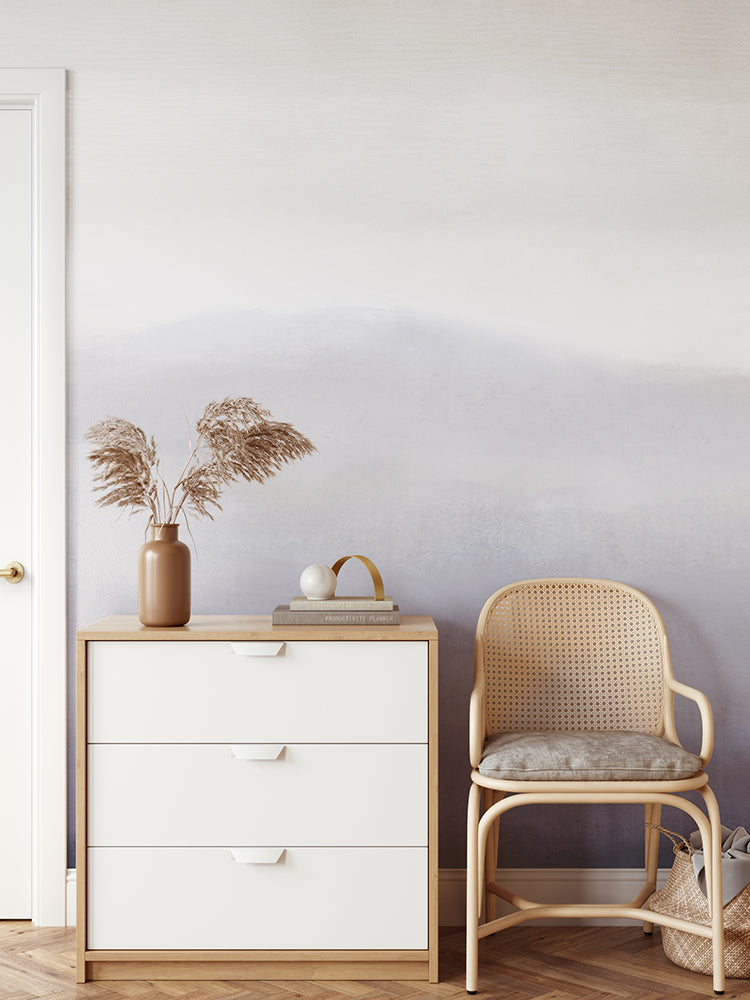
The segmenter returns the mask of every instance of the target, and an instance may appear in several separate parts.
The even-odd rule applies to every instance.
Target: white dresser
[[[437,631],[429,617],[403,617],[400,627],[272,627],[269,617],[194,617],[186,628],[144,628],[135,617],[117,615],[78,632],[77,820],[78,982],[94,979],[422,979],[437,982]]]

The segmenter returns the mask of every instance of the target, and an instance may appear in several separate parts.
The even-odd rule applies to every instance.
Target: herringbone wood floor
[[[696,1000],[713,995],[710,978],[691,973],[672,965],[664,956],[658,928],[651,938],[643,935],[639,927],[517,927],[480,943],[479,1000],[677,1000]],[[454,997],[464,999],[464,938],[461,930],[446,930],[441,935],[440,984],[397,982],[119,982],[74,984],[75,931],[71,929],[38,929],[28,922],[4,921],[0,923],[0,997],[4,1000],[83,1000],[172,1000],[295,1000],[425,1000]],[[729,980],[725,996],[750,998],[750,980]]]

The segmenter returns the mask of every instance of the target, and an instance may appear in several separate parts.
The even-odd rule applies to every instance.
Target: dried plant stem
[[[100,506],[112,505],[150,511],[149,524],[174,523],[179,515],[212,518],[209,505],[221,509],[219,498],[224,487],[240,479],[262,483],[276,474],[284,464],[315,452],[315,446],[291,425],[274,421],[269,411],[259,406],[249,397],[226,398],[220,402],[210,401],[196,425],[198,435],[194,446],[189,446],[189,456],[171,491],[161,473],[154,437],[147,438],[142,429],[125,420],[109,417],[90,428],[85,437],[95,446],[88,456],[94,467],[95,490],[99,495],[97,502]]]

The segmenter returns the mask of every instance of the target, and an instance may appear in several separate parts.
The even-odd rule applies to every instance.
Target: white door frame
[[[66,478],[66,164],[66,75],[64,69],[4,69],[0,69],[0,107],[30,108],[33,116],[33,206],[34,234],[32,259],[33,283],[32,322],[32,565],[28,568],[32,600],[32,921],[39,926],[64,926],[67,852],[67,765]]]

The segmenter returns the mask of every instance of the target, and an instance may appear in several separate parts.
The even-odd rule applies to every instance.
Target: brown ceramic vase
[[[138,559],[138,612],[141,623],[146,626],[181,626],[189,622],[191,611],[191,577],[190,554],[188,546],[178,539],[178,524],[151,525],[151,537],[140,549]]]

